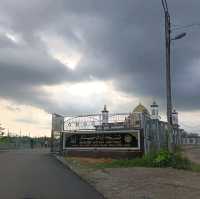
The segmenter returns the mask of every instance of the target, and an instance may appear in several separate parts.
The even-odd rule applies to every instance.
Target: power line
[[[182,25],[172,25],[175,26],[172,30],[177,30],[189,28],[193,27],[197,26],[195,27],[200,27],[200,23],[192,23],[194,24]]]
[[[162,5],[165,12],[168,12],[168,8],[167,1],[165,0],[160,0],[162,1]]]
[[[168,5],[166,0],[165,0],[165,5],[168,12]]]

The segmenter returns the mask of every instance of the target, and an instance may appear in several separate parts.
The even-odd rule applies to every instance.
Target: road
[[[46,151],[30,150],[20,151],[0,152],[0,198],[3,199],[103,199],[103,197],[90,186],[65,167]]]

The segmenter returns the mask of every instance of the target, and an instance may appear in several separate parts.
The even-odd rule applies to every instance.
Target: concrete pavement
[[[13,151],[0,153],[0,198],[3,199],[102,199],[104,198],[89,185],[83,181],[68,169],[65,167],[46,151],[32,150],[24,150],[22,151]]]

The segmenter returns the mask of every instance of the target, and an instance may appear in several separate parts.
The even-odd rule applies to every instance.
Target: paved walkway
[[[0,153],[0,198],[5,199],[102,199],[102,196],[97,192],[89,185],[83,181],[60,163],[46,151],[30,150],[24,151],[18,151],[4,152]]]

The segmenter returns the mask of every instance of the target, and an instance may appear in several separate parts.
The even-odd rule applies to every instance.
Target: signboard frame
[[[105,131],[85,131],[75,132],[63,131],[63,150],[111,150],[130,151],[141,150],[141,130],[139,129],[131,129],[127,130],[123,130]],[[89,134],[93,135],[97,134],[100,135],[101,133],[104,134],[119,134],[136,133],[137,137],[137,141],[138,141],[137,147],[97,147],[67,147],[65,146],[66,140],[66,136],[73,135]]]

